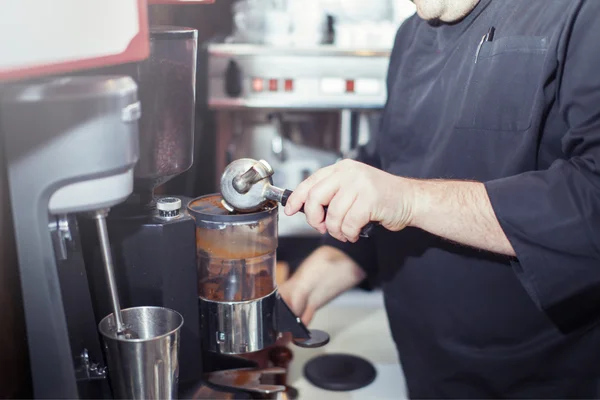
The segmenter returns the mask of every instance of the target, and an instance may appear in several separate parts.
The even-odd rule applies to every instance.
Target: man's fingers
[[[370,213],[368,205],[366,204],[358,197],[345,215],[344,219],[341,226],[341,233],[350,241],[354,243],[359,239],[360,232],[364,226],[370,222]]]
[[[284,210],[287,216],[293,215],[299,211],[306,201],[307,197],[313,186],[319,183],[323,179],[331,175],[334,171],[334,166],[328,166],[317,171],[301,183],[293,192],[288,199]]]
[[[342,187],[336,194],[330,202],[329,205],[326,218],[326,226],[327,230],[331,236],[343,242],[347,241],[347,239],[342,232],[341,228],[345,216],[352,206],[357,196],[357,192],[353,190],[345,190]]]
[[[319,229],[325,220],[324,206],[328,206],[333,197],[335,196],[339,189],[341,184],[339,179],[336,179],[336,175],[331,175],[323,179],[312,187],[308,195],[304,204],[304,212],[306,215],[307,222],[314,228]]]

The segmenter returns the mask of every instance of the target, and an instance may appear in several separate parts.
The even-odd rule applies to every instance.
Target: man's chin
[[[417,15],[422,19],[428,21],[436,21],[446,23],[453,23],[461,20],[469,14],[473,10],[480,0],[410,0],[416,5],[417,11]]]

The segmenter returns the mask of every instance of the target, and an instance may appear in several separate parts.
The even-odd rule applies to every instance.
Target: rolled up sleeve
[[[555,161],[547,170],[527,172],[519,175],[486,182],[487,192],[498,220],[516,253],[516,260],[513,265],[520,280],[535,302],[555,323],[564,333],[596,323],[600,320],[600,47],[598,43],[600,36],[600,2],[588,2],[584,3],[569,34],[568,45],[560,70],[557,103],[559,113],[569,127],[562,140],[563,159]]]

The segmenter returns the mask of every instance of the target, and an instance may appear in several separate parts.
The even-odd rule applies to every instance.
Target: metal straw
[[[117,334],[121,334],[126,330],[121,313],[120,305],[114,272],[112,255],[108,235],[108,231],[106,223],[106,217],[108,214],[108,209],[103,209],[95,212],[94,215],[96,222],[99,239],[105,270],[113,311],[113,313],[117,329]]]

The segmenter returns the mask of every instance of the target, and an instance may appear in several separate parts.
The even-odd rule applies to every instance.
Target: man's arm
[[[460,244],[509,256],[516,256],[515,252],[497,219],[483,183],[464,181],[430,180],[426,181],[406,180],[414,194],[414,201],[410,225]]]

